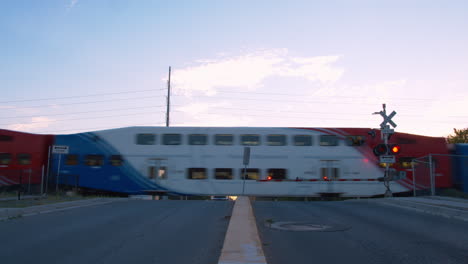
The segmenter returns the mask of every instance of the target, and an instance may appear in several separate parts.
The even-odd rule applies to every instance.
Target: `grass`
[[[71,197],[69,196],[56,196],[52,195],[50,196],[38,198],[17,200],[0,201],[0,208],[21,208],[33,206],[51,204],[63,202],[80,200],[85,199],[95,198],[96,197],[85,196],[87,197],[79,196],[75,196]],[[17,195],[16,195],[12,197],[17,197]],[[8,196],[6,197],[10,197],[12,196]]]
[[[441,196],[445,196],[449,197],[460,198],[468,199],[468,193],[465,193],[455,189],[442,189],[438,194]]]

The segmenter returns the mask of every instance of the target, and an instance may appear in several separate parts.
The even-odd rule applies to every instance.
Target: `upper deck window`
[[[154,134],[137,134],[136,139],[136,144],[141,145],[154,145],[156,142],[156,135]]]
[[[109,164],[113,166],[121,166],[123,162],[123,159],[121,155],[111,155],[109,160]]]
[[[257,168],[250,168],[246,169],[240,169],[241,179],[250,180],[259,180],[260,178],[260,170]]]
[[[321,135],[320,138],[320,145],[323,146],[337,146],[338,144],[338,140],[337,136],[333,135]]]
[[[286,169],[280,168],[270,168],[272,169],[268,169],[268,176],[270,179],[277,180],[282,180],[287,178],[287,173]]]
[[[231,180],[233,177],[232,169],[230,168],[216,168],[215,171],[215,179],[222,179]]]
[[[189,140],[189,145],[207,145],[207,135],[203,134],[191,134],[188,136]]]
[[[233,145],[233,135],[231,134],[216,134],[215,137],[215,144],[218,145]]]
[[[284,135],[267,135],[267,145],[272,146],[285,146],[286,144],[286,136]]]
[[[31,154],[25,153],[20,153],[18,154],[17,155],[17,160],[18,164],[23,165],[27,165],[31,164]]]
[[[345,141],[347,146],[361,146],[365,144],[365,137],[363,136],[347,136]]]
[[[78,165],[78,155],[74,154],[70,154],[66,155],[66,157],[65,164],[68,165]]]
[[[181,134],[163,134],[163,145],[180,145],[181,143]]]
[[[13,141],[13,137],[8,135],[0,135],[0,141]]]
[[[293,138],[295,147],[296,146],[311,146],[312,144],[312,136],[308,135],[295,135]]]
[[[241,135],[241,144],[244,145],[251,146],[255,146],[260,145],[260,136],[257,134],[243,134],[245,135]]]
[[[86,155],[85,164],[88,166],[98,167],[103,165],[103,161],[104,159],[103,155]]]
[[[412,166],[416,165],[416,162],[413,160],[416,158],[412,157],[401,157],[398,159],[399,165],[400,163],[401,168],[406,168],[404,169],[412,168]]]
[[[12,158],[12,154],[10,153],[0,153],[0,165],[7,165],[11,163]]]
[[[198,180],[207,179],[207,177],[206,168],[188,168],[188,176],[187,174],[188,179],[194,179]]]

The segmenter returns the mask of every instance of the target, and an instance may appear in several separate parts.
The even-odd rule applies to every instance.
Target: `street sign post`
[[[62,154],[68,154],[69,152],[69,146],[63,145],[53,145],[52,148],[52,153],[57,154],[59,154],[58,164],[56,180],[56,195],[58,195],[58,188],[59,182],[60,168],[61,158]]]
[[[57,154],[68,154],[69,152],[69,146],[63,145],[53,145],[52,148],[52,153]]]
[[[242,177],[243,178],[242,195],[244,195],[245,191],[245,182],[247,174],[247,166],[249,165],[250,159],[250,147],[244,147],[243,157],[243,161],[244,169]]]
[[[383,163],[387,163],[391,164],[395,163],[395,156],[391,155],[383,155],[381,156],[380,157],[380,162]]]

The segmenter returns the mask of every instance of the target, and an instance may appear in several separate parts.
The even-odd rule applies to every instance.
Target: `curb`
[[[64,202],[52,204],[34,206],[22,208],[9,208],[0,210],[0,221],[5,220],[16,218],[31,216],[40,214],[44,214],[61,211],[90,206],[96,205],[100,205],[114,202],[119,200],[112,199],[100,198],[95,198],[92,199]]]
[[[218,264],[267,264],[260,241],[255,219],[249,198],[244,196],[239,196],[235,202],[232,214],[227,231]]]
[[[451,205],[439,205],[426,203],[418,201],[413,201],[393,199],[381,199],[375,201],[375,202],[387,205],[392,206],[403,208],[435,215],[441,216],[449,218],[452,218],[464,221],[468,221],[468,210],[463,208],[451,207],[445,207]]]

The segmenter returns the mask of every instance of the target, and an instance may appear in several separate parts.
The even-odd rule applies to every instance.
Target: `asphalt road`
[[[446,218],[389,206],[374,204],[362,201],[328,202],[254,202],[253,207],[266,258],[269,264],[300,263],[312,264],[317,263],[344,263],[348,264],[357,263],[393,263],[404,264],[451,263],[468,264],[468,223],[460,220]],[[305,226],[317,231],[287,231],[293,228],[300,228]],[[286,230],[275,229],[271,227],[285,228]],[[293,222],[283,226],[282,222]],[[299,227],[296,223],[302,223]]]
[[[19,263],[105,263],[113,264],[124,263],[201,263],[206,264],[218,262],[229,220],[233,203],[225,201],[178,201],[165,200],[161,201],[125,201],[64,211],[9,220],[0,222],[0,264]]]

